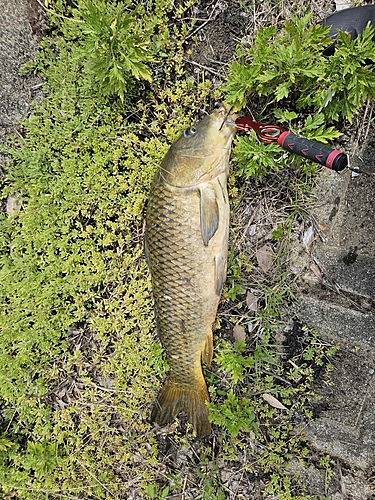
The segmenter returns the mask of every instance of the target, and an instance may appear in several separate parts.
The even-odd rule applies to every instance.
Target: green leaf
[[[152,499],[156,498],[156,492],[154,486],[150,484],[148,484],[147,487],[147,492],[150,498]]]
[[[298,114],[296,112],[287,110],[282,110],[278,108],[274,108],[273,112],[276,118],[281,122],[287,122],[289,123],[294,120],[298,118]]]
[[[8,439],[4,437],[1,437],[0,440],[0,452],[6,451],[14,445],[14,443]]]
[[[257,94],[261,96],[268,96],[270,105],[273,101],[278,102],[287,98],[291,100],[290,105],[299,110],[308,108],[314,112],[322,113],[325,121],[332,122],[342,117],[351,121],[354,114],[369,98],[373,98],[375,91],[373,68],[367,64],[375,59],[374,28],[369,25],[355,40],[351,40],[349,34],[338,32],[338,42],[334,55],[327,59],[322,55],[323,49],[333,42],[326,36],[330,27],[310,26],[310,14],[299,18],[293,16],[284,23],[284,30],[276,36],[276,27],[258,30],[253,46],[241,53],[241,61],[232,64],[230,74],[224,88],[233,103],[243,106]]]
[[[275,95],[276,101],[279,101],[284,98],[288,96],[290,84],[287,82],[279,85],[276,89]]]

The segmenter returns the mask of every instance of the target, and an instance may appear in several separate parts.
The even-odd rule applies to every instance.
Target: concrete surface
[[[40,95],[41,83],[39,77],[28,75],[21,75],[20,70],[24,64],[34,58],[39,44],[38,37],[33,31],[32,24],[32,6],[25,0],[0,0],[0,144],[4,144],[9,134],[17,134],[17,124],[28,112],[31,102],[36,96]],[[4,161],[4,157],[0,155],[0,159]]]
[[[320,338],[341,348],[334,357],[333,385],[316,387],[321,399],[311,402],[315,408],[316,420],[305,429],[306,438],[315,449],[324,453],[328,453],[346,469],[346,478],[351,478],[352,489],[349,496],[347,490],[329,498],[364,500],[375,497],[374,485],[375,445],[375,257],[375,174],[370,176],[362,174],[354,179],[348,170],[340,175],[323,169],[317,191],[317,201],[312,209],[312,216],[316,223],[327,225],[327,229],[312,245],[311,254],[303,256],[304,268],[299,285],[298,303],[293,309],[293,314],[319,333]],[[375,167],[375,133],[371,131],[360,153],[365,165]],[[352,166],[361,166],[361,160],[353,157]],[[314,271],[311,266],[318,266],[322,275]]]

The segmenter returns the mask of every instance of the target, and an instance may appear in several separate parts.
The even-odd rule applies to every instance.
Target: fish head
[[[228,162],[231,149],[231,143],[237,129],[234,124],[236,116],[230,113],[230,107],[224,104],[201,120],[195,125],[185,130],[171,146],[162,163],[159,172],[160,178],[170,185],[178,187],[187,187],[194,186],[202,182],[206,182],[228,170],[229,166]]]

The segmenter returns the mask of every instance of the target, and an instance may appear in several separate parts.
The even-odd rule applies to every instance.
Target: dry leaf
[[[258,264],[262,270],[266,273],[270,270],[273,264],[273,252],[269,245],[267,245],[267,244],[257,250],[256,253]]]
[[[310,269],[319,280],[322,280],[322,273],[319,267],[315,264],[311,264]]]
[[[322,222],[317,222],[318,231],[315,231],[313,226],[310,226],[303,236],[302,245],[306,251],[307,252],[309,253],[310,251],[311,246],[313,242],[322,232],[327,230],[328,228],[327,224],[326,224]]]
[[[326,231],[327,230],[329,226],[323,222],[319,222],[318,220],[317,224],[319,229],[319,231],[317,235],[319,235],[322,231]]]
[[[233,336],[236,341],[240,341],[246,338],[246,334],[244,329],[240,324],[236,324],[233,329]]]
[[[253,323],[248,323],[248,332],[250,333],[257,327],[259,323],[257,322]]]
[[[249,309],[250,310],[256,312],[257,310],[257,302],[258,298],[252,293],[248,291],[247,293],[246,300],[247,305]]]
[[[287,410],[287,408],[278,400],[273,396],[267,393],[265,393],[264,395],[263,393],[263,398],[272,406],[276,408],[281,409]]]
[[[336,7],[336,11],[338,11],[349,8],[352,6],[350,2],[351,1],[345,0],[335,0]]]

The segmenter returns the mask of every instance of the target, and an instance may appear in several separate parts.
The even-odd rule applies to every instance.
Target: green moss
[[[22,200],[22,209],[14,214],[0,214],[0,294],[2,335],[0,341],[0,400],[3,407],[5,439],[0,455],[0,483],[3,492],[34,500],[54,494],[104,498],[111,493],[125,498],[127,480],[136,474],[135,488],[140,492],[155,477],[157,464],[155,438],[148,421],[150,404],[160,383],[160,374],[165,365],[156,347],[149,275],[143,254],[143,213],[151,181],[172,137],[191,121],[197,105],[204,100],[211,87],[182,79],[168,90],[140,88],[135,83],[134,69],[125,74],[123,91],[94,84],[99,71],[86,64],[87,40],[79,24],[60,18],[59,28],[65,36],[44,41],[37,59],[28,69],[41,72],[46,81],[44,101],[34,106],[32,118],[23,124],[27,132],[24,140],[15,139],[8,152],[12,160],[2,192],[3,199],[16,192]],[[150,31],[163,25],[163,33],[168,33],[170,3],[160,1],[149,17]],[[180,51],[181,37],[175,29],[174,42],[164,39],[158,50]],[[179,71],[179,58],[165,65],[165,72]]]

